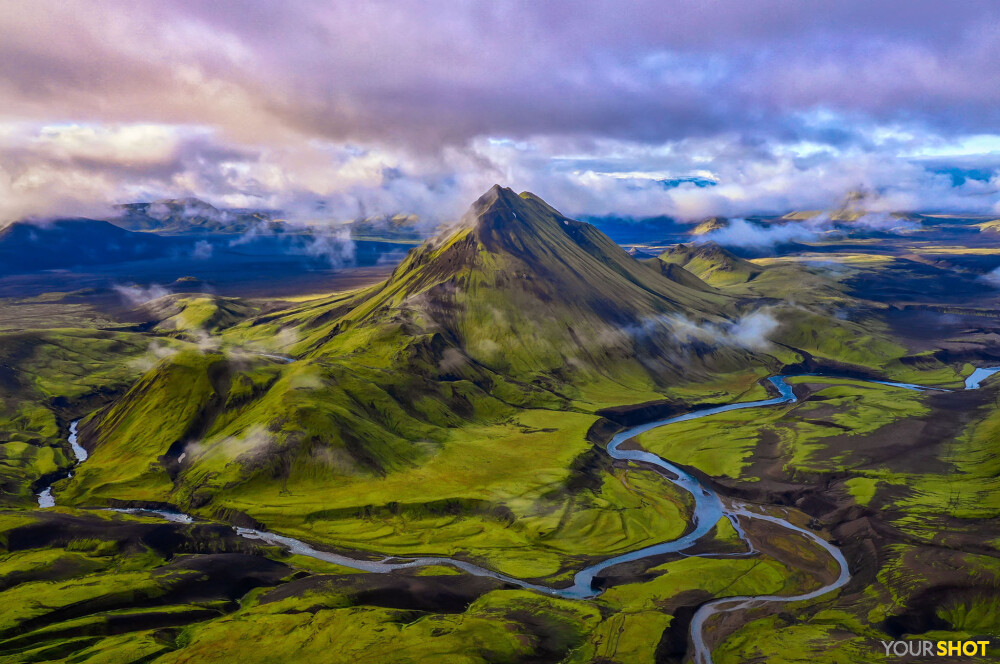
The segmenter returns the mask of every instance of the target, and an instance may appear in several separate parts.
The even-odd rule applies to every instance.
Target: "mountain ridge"
[[[0,273],[32,272],[40,270],[104,264],[166,256],[175,245],[168,240],[147,234],[128,231],[106,221],[86,218],[62,218],[49,221],[16,221],[0,229]]]

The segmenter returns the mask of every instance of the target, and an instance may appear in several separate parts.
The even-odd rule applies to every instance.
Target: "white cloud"
[[[996,268],[982,276],[982,279],[986,282],[1000,289],[1000,268]]]
[[[828,228],[824,228],[825,224],[819,224],[808,222],[793,222],[763,226],[752,223],[740,217],[729,221],[727,226],[710,232],[696,238],[695,243],[715,242],[725,246],[758,249],[770,248],[779,244],[791,242],[808,242],[817,240]]]
[[[305,255],[324,259],[334,268],[339,268],[353,263],[355,258],[355,244],[350,236],[350,232],[346,229],[338,229],[333,231],[312,233],[302,250]]]
[[[203,458],[221,457],[224,461],[242,460],[246,461],[267,450],[274,442],[273,436],[263,427],[258,425],[254,425],[239,435],[227,436],[215,441],[197,441],[189,443],[185,448],[184,453],[189,462],[197,462]]]
[[[152,124],[94,125],[67,124],[42,126],[37,135],[31,138],[31,146],[43,154],[64,160],[89,160],[98,162],[157,163],[172,158],[180,146],[181,140],[178,129],[172,126]]]
[[[210,258],[213,254],[213,245],[209,242],[205,240],[199,240],[195,242],[192,254],[192,258],[204,260]]]
[[[780,322],[773,313],[773,308],[767,307],[732,320],[721,322],[696,322],[681,314],[673,314],[647,319],[636,325],[622,330],[634,338],[642,338],[666,332],[682,343],[687,344],[698,342],[716,346],[729,346],[754,350],[765,350],[771,345],[770,336],[780,327]]]
[[[145,287],[134,285],[115,285],[114,290],[133,306],[138,306],[167,295],[171,293],[168,289],[156,284]]]

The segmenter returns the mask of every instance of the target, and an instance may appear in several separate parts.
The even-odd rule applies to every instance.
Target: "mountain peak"
[[[522,200],[512,189],[495,184],[472,204],[466,215],[474,220],[478,220],[489,214],[507,214],[514,216]]]
[[[575,303],[587,303],[599,309],[613,309],[623,325],[633,322],[642,316],[690,307],[694,310],[712,309],[714,305],[701,301],[701,294],[677,284],[638,262],[594,226],[568,218],[530,192],[516,194],[512,189],[496,185],[477,199],[463,217],[463,223],[450,234],[443,234],[414,251],[393,273],[388,288],[404,287],[407,292],[417,292],[448,280],[464,288],[473,282],[536,289],[540,300],[551,301],[564,297]],[[617,309],[607,303],[623,299],[623,293],[631,294]]]
[[[581,223],[568,219],[529,191],[518,194],[509,188],[495,185],[473,203],[463,218],[462,226],[472,229],[472,236],[490,250],[522,250],[526,240],[530,243],[544,240],[545,245],[555,242],[576,230]]]

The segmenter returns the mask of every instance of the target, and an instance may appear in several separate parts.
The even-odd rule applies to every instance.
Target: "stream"
[[[692,617],[690,632],[694,664],[712,664],[711,652],[704,640],[704,626],[713,615],[752,607],[769,602],[790,602],[814,599],[844,586],[851,578],[847,562],[839,549],[814,533],[779,517],[751,511],[742,505],[726,505],[721,497],[689,473],[659,456],[646,451],[622,449],[623,444],[639,435],[670,424],[698,419],[727,412],[796,402],[796,397],[786,379],[804,377],[845,378],[826,374],[797,374],[786,376],[773,376],[767,379],[779,394],[772,398],[705,408],[631,427],[616,434],[607,445],[607,453],[614,459],[641,462],[655,467],[669,480],[692,495],[694,499],[690,528],[678,539],[649,546],[604,560],[580,570],[569,587],[554,588],[511,577],[468,562],[442,557],[399,558],[386,556],[380,560],[365,560],[319,550],[300,540],[263,530],[235,527],[236,532],[242,537],[286,548],[292,553],[355,569],[376,573],[389,573],[397,570],[436,565],[448,565],[477,576],[488,577],[560,598],[583,599],[597,596],[603,591],[593,589],[593,581],[602,571],[619,564],[687,549],[711,531],[722,518],[728,518],[743,541],[753,549],[737,518],[767,521],[804,536],[829,553],[839,566],[839,577],[831,583],[803,594],[788,596],[769,595],[728,597],[712,600],[700,606]],[[175,523],[191,523],[195,518],[181,512],[132,508],[113,508],[118,512],[153,515]],[[1000,371],[1000,367],[976,369],[965,381],[965,389],[978,389],[985,379]],[[77,459],[75,466],[87,459],[87,451],[77,443],[77,420],[70,424],[68,441]],[[848,378],[852,380],[875,383],[914,391],[947,390],[906,383]],[[51,484],[38,493],[38,507],[45,508],[56,506]],[[265,355],[289,363],[293,358]]]

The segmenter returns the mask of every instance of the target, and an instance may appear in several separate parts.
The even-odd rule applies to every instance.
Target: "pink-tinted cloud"
[[[789,206],[828,204],[854,185],[895,190],[902,202],[992,208],[996,192],[952,191],[915,162],[924,148],[946,146],[970,134],[996,134],[1000,117],[1000,5],[978,0],[952,6],[932,0],[817,3],[794,0],[683,0],[676,2],[434,2],[242,2],[65,0],[45,2],[13,0],[0,4],[0,194],[3,218],[30,212],[54,212],[87,202],[176,194],[294,209],[300,214],[404,211],[448,215],[493,181],[551,192],[572,212],[655,214],[736,214]],[[704,171],[717,178],[719,187],[665,189],[652,179],[622,177],[622,173],[664,172],[664,179]]]

